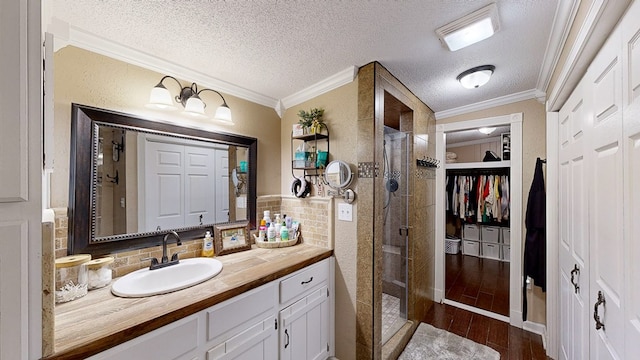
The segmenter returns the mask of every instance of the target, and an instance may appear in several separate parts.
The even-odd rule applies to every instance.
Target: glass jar
[[[83,264],[83,266],[87,268],[88,290],[91,290],[101,288],[107,285],[111,282],[112,278],[112,264],[115,258],[107,256],[102,258],[94,259]]]
[[[55,303],[64,303],[87,295],[87,271],[86,267],[82,265],[91,260],[91,255],[87,254],[80,254],[63,257],[55,260],[56,273],[55,286]]]

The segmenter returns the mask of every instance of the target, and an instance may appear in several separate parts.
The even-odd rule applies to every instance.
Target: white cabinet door
[[[640,36],[640,5],[637,1],[629,9],[619,28],[614,30],[590,66],[585,76],[560,112],[560,242],[559,246],[560,266],[561,338],[560,359],[617,359],[636,358],[640,350],[640,247],[637,240],[640,229],[640,134],[640,53],[638,47]],[[573,261],[580,271],[577,281],[580,295],[572,294],[571,265]],[[583,139],[583,145],[577,147],[577,134]],[[583,336],[584,328],[588,328],[588,337]],[[588,311],[586,324],[584,310]],[[588,293],[588,300],[581,296]]]
[[[589,171],[587,175],[591,182],[588,192],[591,201],[589,205],[590,261],[590,303],[594,310],[593,318],[590,322],[590,359],[621,359],[624,355],[624,278],[623,215],[623,155],[622,132],[622,76],[620,31],[615,30],[592,63],[586,75],[586,89],[590,92],[592,107],[589,118],[587,142]]]
[[[252,325],[247,325],[247,329],[207,352],[207,360],[276,360],[278,352],[277,349],[277,337],[278,333],[275,327],[275,315],[271,315],[265,319]]]
[[[640,88],[640,21],[640,2],[636,1],[630,7],[625,18],[621,24],[623,45],[622,58],[623,78],[623,105],[624,177],[624,193],[625,205],[623,210],[624,216],[625,276],[625,302],[626,308],[624,320],[625,346],[625,359],[631,359],[640,355],[640,241],[638,241],[640,232]]]
[[[327,285],[324,285],[310,294],[286,308],[280,311],[280,360],[289,360],[310,359],[308,360],[324,359],[329,356],[329,294]]]
[[[215,221],[216,223],[229,221],[229,189],[230,185],[229,174],[229,154],[228,150],[222,150],[216,149],[215,152]]]
[[[200,335],[199,330],[199,322],[202,321],[203,316],[196,314],[162,327],[146,334],[88,358],[90,360],[118,360],[151,359],[182,360],[189,360],[197,358],[197,352]]]
[[[151,231],[184,227],[184,210],[185,202],[183,189],[185,181],[184,176],[184,146],[145,140],[144,182],[143,186],[145,219],[143,231]]]
[[[220,151],[210,148],[191,146],[184,146],[185,166],[184,170],[185,186],[185,213],[184,226],[194,226],[219,222],[215,215],[214,206],[217,197],[212,185],[217,183],[215,176],[214,152]],[[222,221],[227,222],[228,218]]]
[[[586,359],[588,354],[589,300],[589,237],[587,215],[588,200],[587,195],[585,156],[585,126],[587,113],[583,89],[584,80],[577,87],[559,113],[559,157],[560,170],[559,179],[559,234],[559,257],[560,311],[561,321],[559,358],[563,360],[570,359]]]

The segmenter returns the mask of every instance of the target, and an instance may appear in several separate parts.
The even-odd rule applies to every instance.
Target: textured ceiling
[[[260,0],[247,1],[91,0],[55,0],[51,6],[52,15],[62,21],[96,35],[272,98],[281,99],[296,93],[351,66],[361,66],[377,60],[436,112],[476,103],[536,88],[556,9],[559,0],[497,0],[501,30],[488,40],[451,53],[441,45],[433,30],[492,2],[471,0],[343,1],[332,0],[304,1]],[[489,84],[477,89],[463,89],[454,78],[460,73],[469,68],[490,63],[496,66],[495,74]]]

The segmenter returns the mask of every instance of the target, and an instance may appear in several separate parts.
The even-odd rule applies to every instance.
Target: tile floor
[[[382,296],[382,333],[384,334],[388,332],[391,328],[395,327],[394,324],[398,319],[399,315],[400,299],[389,294],[383,293]]]
[[[501,353],[501,360],[530,360],[547,359],[543,345],[541,336],[512,326],[504,322],[448,305],[435,303],[423,321],[434,326],[451,332],[492,348]]]

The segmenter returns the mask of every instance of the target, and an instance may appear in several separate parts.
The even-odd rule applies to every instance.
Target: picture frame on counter
[[[249,221],[238,221],[236,222],[218,224],[214,225],[214,246],[216,255],[224,255],[251,249],[250,233],[249,228]]]

